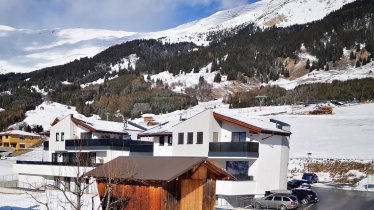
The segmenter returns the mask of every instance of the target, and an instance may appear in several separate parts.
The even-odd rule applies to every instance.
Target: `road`
[[[298,210],[374,210],[374,192],[351,191],[347,190],[343,190],[324,188],[313,188],[314,191],[318,193],[318,196],[320,200],[317,204],[311,204],[299,207]]]

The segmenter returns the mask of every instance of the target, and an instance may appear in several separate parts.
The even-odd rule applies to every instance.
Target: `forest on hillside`
[[[219,71],[221,75],[227,75],[228,80],[237,80],[244,83],[251,79],[266,83],[270,80],[291,76],[291,67],[300,62],[304,67],[305,71],[323,70],[327,71],[343,65],[354,65],[358,67],[372,61],[374,53],[374,0],[358,0],[328,15],[322,20],[302,25],[296,25],[284,28],[276,27],[261,29],[252,24],[233,29],[209,34],[210,46],[200,47],[192,43],[164,43],[158,40],[135,40],[113,46],[91,58],[81,58],[63,65],[55,66],[24,74],[9,73],[0,76],[0,107],[7,111],[0,113],[0,128],[4,128],[24,118],[24,112],[33,108],[44,100],[52,100],[72,106],[76,106],[79,111],[85,114],[98,114],[103,117],[106,112],[120,112],[128,117],[134,117],[143,112],[163,113],[185,108],[197,104],[197,98],[202,97],[197,88],[187,90],[188,95],[171,92],[160,80],[153,83],[144,81],[143,74],[153,74],[168,71],[176,75],[182,72],[196,72],[212,63],[212,71]],[[327,84],[303,85],[290,92],[277,87],[267,87],[253,91],[253,93],[242,93],[251,95],[241,97],[241,93],[229,97],[228,102],[234,107],[253,106],[252,96],[263,92],[272,97],[272,103],[279,104],[310,100],[348,98],[370,99],[373,89],[365,89],[364,93],[358,94],[361,82],[372,88],[372,80],[358,80],[340,84],[339,82]],[[136,68],[114,70],[110,67],[117,64],[130,55],[135,55],[139,58],[136,63]],[[300,52],[306,52],[317,57],[316,61],[301,62],[299,56]],[[104,78],[104,83],[84,88],[80,85],[95,81]],[[348,63],[342,60],[344,50],[351,50]],[[205,87],[199,90],[209,90],[209,85],[201,82]],[[46,94],[37,93],[36,89],[42,89]],[[62,84],[66,80],[70,85]]]

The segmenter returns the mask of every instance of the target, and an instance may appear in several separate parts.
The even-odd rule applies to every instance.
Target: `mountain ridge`
[[[106,29],[87,29],[79,28],[30,30],[32,29],[17,29],[7,26],[0,26],[0,44],[2,47],[0,50],[0,74],[12,72],[19,72],[24,73],[55,65],[59,65],[84,57],[90,57],[113,45],[136,39],[159,39],[165,42],[173,43],[186,42],[192,42],[203,47],[210,43],[208,39],[209,33],[225,30],[231,30],[242,25],[247,25],[253,23],[260,27],[264,28],[276,25],[282,27],[314,21],[322,18],[331,12],[355,0],[341,0],[337,1],[325,0],[263,0],[247,5],[227,10],[217,12],[205,18],[180,25],[174,28],[156,32],[141,33],[135,32],[104,30]],[[299,9],[291,9],[295,7]]]

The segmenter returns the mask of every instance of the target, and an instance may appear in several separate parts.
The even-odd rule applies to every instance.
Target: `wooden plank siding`
[[[158,181],[128,182],[118,184],[112,189],[111,196],[114,198],[119,198],[128,197],[129,201],[127,205],[124,209],[134,209],[169,210],[215,210],[216,194],[216,181],[217,175],[211,168],[204,163],[202,163],[192,168],[180,176],[171,181]],[[102,197],[105,192],[105,183],[100,183],[99,181],[98,186],[99,195]]]

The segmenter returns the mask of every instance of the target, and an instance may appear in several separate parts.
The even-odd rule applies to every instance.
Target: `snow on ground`
[[[374,134],[374,103],[350,106],[334,107],[332,115],[283,115],[273,116],[277,119],[286,122],[291,125],[290,157],[307,157],[307,152],[311,152],[313,157],[322,158],[341,158],[364,159],[374,159],[374,155],[373,151],[374,145],[374,141],[372,137]]]
[[[132,54],[124,58],[118,63],[114,65],[111,66],[112,71],[116,71],[117,72],[122,69],[126,69],[128,70],[130,69],[135,70],[136,68],[136,62],[140,59],[136,54]]]
[[[347,172],[340,175],[338,174],[334,175],[328,171],[317,172],[309,170],[308,165],[310,163],[314,163],[318,162],[320,163],[331,164],[331,162],[336,161],[350,163],[364,164],[373,163],[373,160],[364,160],[340,159],[318,159],[296,158],[291,158],[289,163],[288,170],[288,179],[301,179],[303,172],[307,172],[309,171],[315,173],[319,177],[319,182],[311,185],[314,187],[329,188],[333,188],[347,190],[370,191],[374,192],[374,187],[373,183],[368,183],[368,175],[362,171],[352,169]],[[339,179],[343,178],[347,180],[347,182],[354,181],[355,184],[349,183],[340,183]],[[354,180],[361,180],[357,181]]]
[[[65,116],[69,114],[78,114],[78,113],[75,108],[76,107],[72,107],[54,102],[43,102],[43,103],[35,108],[35,110],[31,110],[26,112],[26,117],[24,121],[25,122],[31,126],[32,125],[42,125],[44,130],[49,130],[51,126],[51,124],[56,117]]]
[[[36,92],[41,94],[45,96],[48,94],[44,89],[40,89],[39,86],[31,86],[31,90],[37,91]]]
[[[268,82],[271,85],[277,85],[288,90],[293,89],[297,86],[302,84],[323,83],[331,83],[335,80],[342,81],[357,79],[370,78],[374,78],[374,61],[364,66],[357,68],[353,67],[348,67],[344,69],[339,70],[335,70],[323,71],[324,70],[316,71],[316,70],[294,80],[278,79],[280,80]]]
[[[45,192],[26,192],[18,194],[1,194],[0,205],[0,210],[23,210],[27,209],[34,210],[38,209],[39,210],[43,210],[47,209],[44,205],[38,204],[36,200],[31,197],[32,194],[38,201],[44,202],[49,201],[49,209],[63,210],[66,209],[74,209],[69,206],[68,202],[61,191],[55,191],[49,190]],[[82,210],[98,209],[98,205],[100,201],[99,196],[92,194],[85,194],[82,199],[83,205]],[[70,194],[68,194],[70,199],[74,199],[74,197]],[[92,200],[94,200],[94,208],[92,205]]]
[[[221,75],[221,82],[219,83],[215,83],[214,80],[215,75],[219,72],[210,72],[211,64],[210,64],[205,67],[199,70],[199,73],[193,73],[193,70],[189,73],[181,72],[180,74],[173,76],[173,74],[166,71],[160,73],[155,75],[150,75],[152,81],[160,80],[164,83],[162,84],[168,84],[168,85],[172,91],[177,92],[184,92],[185,88],[190,88],[196,86],[199,82],[199,77],[203,77],[208,83],[213,85],[213,88],[218,88],[222,87],[229,86],[234,82],[230,81],[227,81],[227,76],[225,75]],[[147,81],[147,79],[148,75],[144,75],[144,80]]]
[[[0,112],[2,112],[6,110],[2,108],[1,109],[0,107]]]
[[[15,164],[17,160],[36,161],[47,161],[48,159],[48,151],[45,151],[42,146],[37,148],[30,148],[31,151],[28,152],[19,156],[13,157],[9,157],[1,159],[0,160],[0,180],[1,182],[1,177],[15,175],[13,171],[13,164]]]

